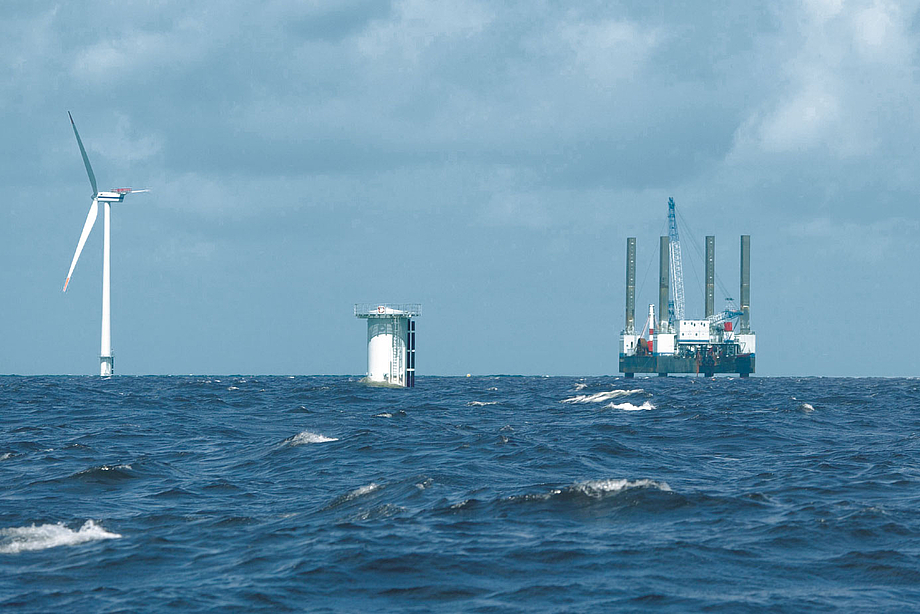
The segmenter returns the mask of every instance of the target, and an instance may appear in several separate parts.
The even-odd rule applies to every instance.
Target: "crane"
[[[739,317],[743,315],[743,312],[736,310],[732,306],[728,306],[724,311],[709,316],[708,320],[713,326]]]
[[[675,211],[675,203],[673,198],[669,198],[668,207],[669,247],[670,271],[670,280],[673,291],[673,298],[668,301],[669,321],[673,328],[677,321],[684,319],[684,292],[681,251]]]

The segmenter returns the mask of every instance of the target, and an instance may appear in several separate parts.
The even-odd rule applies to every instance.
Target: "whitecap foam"
[[[414,485],[418,490],[424,490],[429,487],[433,484],[433,478],[425,478],[424,480]]]
[[[481,402],[483,401],[471,401],[467,403],[468,406],[479,407],[493,405],[497,404],[497,401]]]
[[[562,400],[563,403],[590,403],[601,402],[620,397],[638,393],[645,392],[641,389],[635,389],[631,390],[614,390],[587,395],[578,395]]]
[[[70,546],[99,540],[121,538],[120,534],[107,531],[92,520],[87,520],[79,530],[75,531],[67,527],[62,523],[53,524],[33,525],[26,527],[19,527],[0,529],[0,554],[14,554],[25,551],[42,550],[59,546]]]
[[[14,453],[8,452],[1,455],[0,456],[0,461],[6,460],[12,457]]]
[[[802,403],[799,405],[799,409],[805,412],[811,412],[815,410],[815,409],[811,404],[807,403]]]
[[[585,389],[587,387],[587,383],[581,382],[579,382],[575,384],[575,390],[578,391]]]
[[[83,470],[74,475],[78,475],[76,476],[90,474],[101,471],[105,472],[109,471],[128,470],[132,470],[132,466],[129,464],[119,464],[115,465],[102,465]]]
[[[344,498],[348,500],[352,499],[369,494],[381,488],[379,484],[372,482],[372,483],[362,486],[346,494]]]
[[[374,482],[372,482],[336,497],[333,501],[323,508],[325,510],[335,509],[347,503],[364,496],[380,490],[382,486]]]
[[[632,481],[625,479],[606,479],[602,480],[591,480],[578,483],[572,486],[572,490],[577,491],[592,497],[600,497],[610,493],[614,493],[633,488],[652,488],[663,491],[669,492],[672,490],[667,483],[648,479],[641,479]]]
[[[289,443],[293,446],[317,443],[321,443],[334,441],[338,441],[338,438],[332,438],[305,430],[299,433],[290,439]]]
[[[71,477],[79,479],[89,479],[100,478],[104,476],[108,479],[107,473],[112,471],[112,475],[116,477],[128,475],[123,472],[127,471],[131,471],[133,467],[129,464],[119,464],[115,465],[101,465],[88,468],[75,473]]]
[[[355,515],[351,516],[350,520],[356,522],[386,518],[403,513],[407,511],[404,507],[392,504],[384,504],[370,509],[365,510]]]
[[[393,414],[388,412],[385,412],[377,414],[373,417],[393,418]]]
[[[614,409],[626,411],[639,411],[656,409],[655,407],[650,401],[646,401],[638,406],[628,402],[617,404],[612,402],[604,407]]]

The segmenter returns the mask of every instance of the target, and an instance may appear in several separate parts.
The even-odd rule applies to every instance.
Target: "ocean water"
[[[350,377],[6,377],[0,378],[0,605],[7,611],[319,611],[605,612],[610,611],[908,611],[920,607],[920,379],[880,379],[528,377],[418,378],[415,390],[371,388]]]

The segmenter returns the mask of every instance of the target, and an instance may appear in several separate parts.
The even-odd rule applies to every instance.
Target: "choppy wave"
[[[563,487],[555,488],[543,492],[514,495],[502,498],[501,501],[513,504],[566,502],[581,501],[585,503],[594,502],[610,497],[615,500],[616,496],[624,492],[634,490],[660,492],[674,492],[666,482],[647,479],[630,480],[626,479],[602,479],[579,482]],[[449,510],[462,510],[467,511],[481,503],[475,499],[467,499],[451,506]]]
[[[380,490],[382,486],[376,482],[372,482],[357,488],[337,497],[322,509],[325,510],[332,510],[346,504],[350,504],[356,500]]]
[[[552,489],[541,497],[550,498],[558,496],[575,494],[597,499],[632,489],[647,489],[668,492],[673,492],[666,482],[647,479],[630,480],[626,479],[602,479],[579,482],[563,488]]]
[[[299,433],[288,440],[289,445],[294,446],[317,443],[323,443],[327,442],[338,441],[338,438],[329,437],[306,430]]]
[[[0,529],[0,554],[14,554],[25,551],[41,550],[61,546],[70,546],[100,540],[121,538],[120,534],[107,531],[92,520],[87,520],[76,532],[62,523],[37,525]]]
[[[645,392],[641,389],[634,389],[630,390],[615,390],[586,395],[579,395],[561,400],[562,403],[594,403],[601,402],[620,397]]]
[[[628,402],[617,404],[612,402],[604,407],[606,408],[622,410],[623,411],[635,411],[652,410],[656,408],[650,401],[646,401],[638,406]]]
[[[106,464],[90,467],[77,472],[70,476],[67,480],[74,480],[85,482],[118,483],[116,482],[133,479],[137,475],[132,472],[132,465],[123,463],[111,465]]]
[[[344,500],[349,500],[353,499],[369,494],[378,490],[382,487],[378,484],[373,482],[372,483],[365,485],[351,491],[344,496]]]
[[[75,475],[82,475],[94,473],[99,472],[106,472],[124,470],[132,470],[132,466],[129,464],[117,464],[115,465],[102,465],[90,468],[80,472]]]
[[[397,410],[399,411],[392,412],[388,411],[375,414],[374,413],[374,417],[387,418],[395,418],[393,417],[403,418],[407,416],[406,410]]]
[[[497,404],[497,401],[490,401],[486,402],[480,401],[471,401],[467,403],[467,406],[480,407],[493,405]]]
[[[920,453],[920,379],[774,378],[420,377],[417,388],[397,391],[364,387],[354,377],[0,377],[0,432],[7,434],[0,446],[0,601],[28,611],[303,610],[306,604],[336,612],[364,611],[381,602],[386,610],[518,610],[530,613],[626,609],[826,611],[904,611],[920,601],[920,565],[908,546],[920,529],[912,458]],[[157,590],[150,580],[169,576],[170,591]],[[739,586],[738,577],[757,579],[752,586]]]
[[[426,477],[421,481],[414,484],[415,487],[420,490],[423,490],[431,486],[435,482],[430,478]]]
[[[654,489],[667,492],[673,491],[666,482],[647,479],[630,480],[626,479],[605,479],[601,480],[591,480],[577,483],[567,489],[593,497],[600,497],[630,489],[640,488],[649,489]]]

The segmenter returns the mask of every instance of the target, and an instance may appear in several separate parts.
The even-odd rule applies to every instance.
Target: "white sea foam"
[[[98,540],[120,538],[121,535],[107,531],[92,520],[87,520],[79,530],[75,531],[67,527],[63,523],[24,527],[19,527],[0,529],[0,554],[14,554],[25,551],[41,550],[59,546],[70,546]]]
[[[801,403],[799,407],[799,409],[805,412],[811,412],[815,410],[815,409],[811,404],[807,403]]]
[[[376,414],[375,417],[378,417],[389,418],[393,417],[393,414],[388,412],[383,412],[385,413]]]
[[[587,387],[587,383],[581,382],[579,382],[575,384],[575,390],[578,391],[585,389]]]
[[[497,401],[484,402],[480,401],[471,401],[467,403],[468,406],[472,406],[477,407],[493,405],[497,404]]]
[[[100,471],[103,472],[123,470],[132,470],[132,466],[129,464],[118,464],[116,465],[103,465],[92,467],[78,472],[73,476],[80,476],[93,475]]]
[[[378,483],[372,483],[362,486],[346,494],[342,499],[344,501],[348,501],[371,493],[382,488]]]
[[[593,403],[606,401],[614,398],[645,392],[641,389],[635,389],[631,390],[615,390],[597,393],[589,395],[578,395],[562,400],[563,403]]]
[[[405,507],[391,504],[384,504],[370,509],[364,510],[350,518],[353,521],[363,521],[387,518],[407,511]]]
[[[300,445],[338,441],[338,438],[327,437],[323,435],[304,430],[290,439],[290,445],[295,446]]]
[[[239,388],[235,386],[229,386],[228,388],[228,392],[229,391],[239,390]]]
[[[337,508],[356,499],[380,490],[382,486],[373,482],[336,497],[333,501],[323,508],[324,510],[328,510]]]
[[[614,409],[626,411],[638,411],[655,409],[655,407],[650,401],[646,401],[638,406],[628,402],[617,404],[612,402],[604,407]]]
[[[571,489],[592,497],[600,497],[610,493],[614,493],[633,488],[652,488],[669,492],[672,490],[667,483],[648,479],[641,479],[632,481],[625,479],[606,479],[604,480],[593,480],[577,483]]]
[[[1,455],[0,456],[0,461],[6,460],[12,457],[14,453],[8,452]]]

